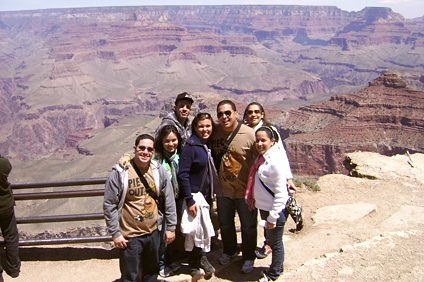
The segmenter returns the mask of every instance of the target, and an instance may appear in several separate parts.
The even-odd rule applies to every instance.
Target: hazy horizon
[[[213,5],[302,5],[325,6],[336,6],[341,9],[347,11],[359,11],[366,7],[390,7],[394,12],[402,14],[406,19],[410,19],[424,16],[424,0],[358,0],[354,1],[322,0],[294,0],[282,1],[276,0],[272,1],[251,0],[253,1],[231,0],[215,0]],[[118,6],[156,6],[169,5],[173,6],[184,5],[211,5],[211,1],[199,0],[195,1],[191,0],[178,2],[180,1],[160,0],[151,1],[147,0],[125,0],[117,2],[112,0],[95,0],[91,1],[77,0],[65,0],[61,1],[51,0],[16,0],[12,1],[0,0],[0,11],[8,11],[31,10],[59,8],[99,7]]]

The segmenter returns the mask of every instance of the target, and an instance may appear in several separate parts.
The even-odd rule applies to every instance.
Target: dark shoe
[[[202,256],[200,262],[200,267],[204,270],[206,274],[210,274],[215,272],[215,269],[208,260],[206,256]]]
[[[192,277],[197,276],[204,275],[205,273],[199,268],[190,268],[190,274]]]
[[[303,217],[301,214],[300,217],[299,221],[296,226],[296,231],[299,232],[303,229],[304,225],[303,221]]]
[[[219,259],[220,264],[225,266],[228,265],[233,258],[237,257],[238,254],[236,253],[232,255],[229,255],[225,253],[222,253],[221,257]]]
[[[265,244],[261,249],[257,250],[255,250],[255,254],[258,259],[263,259],[267,257],[272,251],[271,247],[269,245]]]
[[[19,276],[20,272],[21,271],[16,271],[18,272],[8,273],[6,272],[9,276],[13,278],[17,278]],[[1,279],[0,281],[2,281]]]
[[[180,264],[175,262],[168,265],[163,269],[162,268],[159,272],[159,275],[164,278],[174,275],[180,268]]]

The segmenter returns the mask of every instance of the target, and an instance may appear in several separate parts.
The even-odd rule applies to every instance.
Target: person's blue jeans
[[[128,240],[126,249],[121,249],[120,256],[120,261],[121,281],[124,282],[136,281],[139,270],[142,276],[142,281],[157,281],[157,278],[159,270],[159,256],[160,238],[159,231],[155,229],[151,234],[130,238]],[[141,263],[141,269],[139,268]]]
[[[217,197],[217,203],[218,219],[219,221],[223,246],[223,252],[231,256],[237,252],[237,238],[235,224],[235,212],[237,211],[240,219],[242,236],[242,252],[244,260],[255,260],[256,257],[255,252],[257,240],[257,209],[250,211],[244,199],[233,199],[226,197]]]
[[[285,208],[279,213],[279,217],[277,220],[275,229],[266,229],[266,235],[270,246],[272,250],[272,261],[269,269],[266,273],[267,276],[273,280],[277,280],[281,273],[283,269],[284,255],[284,247],[282,238],[284,230],[284,226],[286,222],[288,214]],[[270,212],[266,211],[260,210],[260,215],[262,220],[266,220]]]

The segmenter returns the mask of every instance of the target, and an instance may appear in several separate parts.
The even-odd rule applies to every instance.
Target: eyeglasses
[[[247,113],[248,115],[252,115],[253,113],[258,114],[262,113],[261,112],[260,110],[248,110]]]
[[[211,117],[212,116],[208,113],[198,113],[196,117],[198,119],[202,118],[206,118],[210,119]]]
[[[232,115],[232,111],[228,110],[223,112],[218,112],[217,115],[218,119],[219,118],[223,117],[224,114],[225,116],[230,117]]]
[[[154,149],[153,147],[139,146],[136,148],[140,151],[145,151],[147,149],[148,152],[151,153],[155,150]]]

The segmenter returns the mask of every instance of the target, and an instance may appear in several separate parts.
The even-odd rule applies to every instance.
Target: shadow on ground
[[[19,248],[19,255],[22,261],[57,261],[64,260],[73,261],[95,259],[114,259],[119,257],[119,249],[113,249],[109,250],[101,248],[85,248],[63,247],[51,248],[29,247]]]

